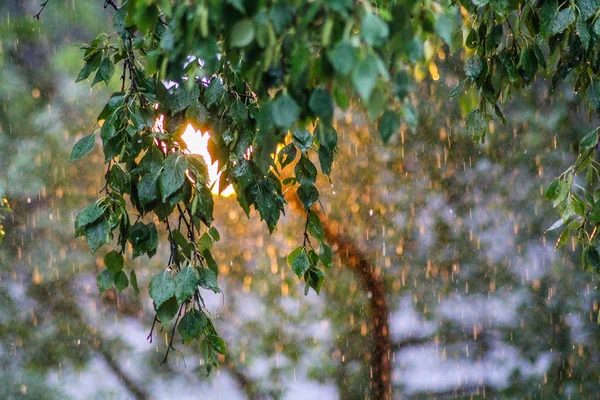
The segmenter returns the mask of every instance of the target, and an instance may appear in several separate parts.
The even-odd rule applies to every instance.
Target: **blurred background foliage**
[[[371,391],[374,313],[369,301],[374,294],[351,266],[351,253],[339,251],[320,296],[303,294],[303,289],[284,259],[298,243],[303,231],[303,216],[290,207],[282,225],[270,236],[256,214],[248,221],[233,198],[217,198],[215,221],[223,239],[215,249],[223,293],[206,299],[231,352],[218,371],[207,377],[197,348],[179,344],[168,365],[160,365],[165,347],[165,332],[160,331],[149,341],[145,340],[154,315],[147,292],[117,294],[112,288],[99,298],[95,278],[102,265],[102,252],[90,256],[83,240],[74,240],[73,221],[77,212],[96,198],[103,176],[103,159],[98,148],[87,160],[68,164],[69,150],[78,139],[94,130],[92,123],[111,92],[118,88],[117,77],[107,88],[73,83],[81,67],[79,43],[89,41],[96,32],[109,30],[111,16],[96,2],[52,1],[40,22],[32,20],[39,4],[25,0],[0,4],[0,182],[12,210],[3,214],[5,236],[0,252],[0,399],[195,398],[200,394],[220,398],[369,398]],[[335,249],[349,242],[382,285],[393,349],[391,356],[395,397],[421,399],[450,398],[596,398],[600,387],[598,289],[581,267],[574,243],[554,254],[555,232],[544,232],[553,223],[551,206],[543,201],[543,188],[573,161],[573,147],[593,125],[578,98],[566,91],[549,98],[546,81],[506,105],[507,126],[491,123],[491,134],[484,144],[475,144],[466,132],[461,111],[475,96],[467,91],[458,99],[446,99],[461,77],[461,66],[440,48],[411,97],[419,118],[384,146],[365,116],[354,109],[336,114],[341,147],[330,180],[318,182]],[[165,245],[155,258],[134,261],[142,289],[167,260]]]

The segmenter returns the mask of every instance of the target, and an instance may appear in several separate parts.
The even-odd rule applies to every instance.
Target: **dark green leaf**
[[[371,54],[367,54],[367,56],[358,63],[352,75],[352,82],[356,91],[364,102],[368,102],[371,94],[378,80],[378,70],[376,58]]]
[[[102,216],[104,212],[103,208],[99,206],[98,202],[95,203],[87,207],[78,214],[75,220],[75,226],[76,236],[82,236],[85,232],[85,227],[91,224],[96,221]]]
[[[244,19],[234,24],[231,30],[230,35],[230,45],[233,47],[244,47],[250,44],[254,40],[255,30],[254,23],[249,19]]]
[[[325,233],[322,225],[318,215],[314,212],[309,211],[307,228],[309,233],[320,241],[323,241]]]
[[[178,302],[180,304],[190,299],[195,293],[198,287],[199,279],[198,275],[195,269],[189,266],[180,271],[174,278],[175,284],[175,295]]]
[[[92,151],[94,147],[95,143],[95,134],[93,133],[86,136],[79,140],[74,146],[71,153],[70,157],[70,161],[74,161],[79,159],[83,157]]]
[[[437,19],[435,23],[435,31],[449,47],[452,43],[452,33],[454,30],[454,22],[451,17],[444,14],[440,14]]]
[[[302,128],[295,128],[293,134],[292,139],[294,144],[304,153],[310,148],[313,142],[313,137],[311,133],[307,130]],[[294,158],[295,156],[295,149],[294,151]]]
[[[98,71],[93,81],[92,86],[99,82],[104,81],[107,86],[111,78],[115,71],[115,67],[113,62],[111,61],[109,57],[105,57],[100,64]]]
[[[371,46],[375,45],[379,45],[389,34],[389,30],[387,24],[376,15],[372,13],[366,13],[362,21],[361,35],[366,43]]]
[[[207,317],[203,313],[196,309],[192,309],[186,313],[179,323],[178,327],[178,331],[185,343],[188,344],[195,339],[199,339],[204,332],[208,324]]]
[[[332,268],[333,266],[333,254],[331,248],[326,244],[322,242],[321,244],[319,257],[325,268]]]
[[[312,185],[316,182],[317,171],[314,165],[307,156],[303,155],[300,159],[296,165],[294,170],[295,176],[298,181],[301,185]]]
[[[297,194],[304,206],[307,211],[310,207],[318,201],[319,195],[318,191],[314,185],[302,185],[297,190]]]
[[[137,277],[134,270],[131,270],[129,279],[132,286],[136,294],[139,294],[139,291]]]
[[[76,80],[78,82],[88,78],[92,72],[96,71],[100,65],[102,58],[102,51],[96,51],[85,63]]]
[[[99,290],[100,294],[114,286],[114,273],[107,269],[104,269],[97,277],[97,283]]]
[[[310,268],[305,276],[307,285],[314,289],[317,294],[320,294],[320,290],[325,280],[325,276],[323,272],[317,269]]]
[[[174,280],[170,275],[169,271],[165,270],[154,277],[151,282],[149,290],[150,296],[153,300],[155,308],[156,310],[164,303],[172,297],[174,297],[176,292],[176,285]]]
[[[176,192],[183,184],[185,180],[185,171],[187,168],[187,162],[185,157],[177,151],[176,153],[172,153],[165,159],[163,171],[161,173],[158,181],[163,203],[172,194]]]
[[[166,99],[165,105],[172,115],[180,112],[186,109],[192,104],[196,104],[200,93],[198,86],[195,82],[184,82],[173,89],[171,94]]]
[[[287,94],[284,94],[279,97],[272,103],[271,112],[271,118],[276,125],[284,130],[289,130],[298,119],[300,115],[300,109],[294,100]]]
[[[480,75],[483,70],[483,64],[480,57],[475,53],[465,64],[464,69],[466,76],[470,77],[474,79]]]
[[[317,88],[311,95],[309,103],[309,107],[317,117],[328,123],[331,123],[333,116],[333,101],[329,93],[325,90],[321,88]]]
[[[122,254],[114,250],[107,253],[104,258],[104,263],[106,267],[114,273],[120,272],[123,268],[123,262],[124,262]]]
[[[158,187],[159,174],[150,172],[144,175],[141,180],[137,187],[138,197],[140,201],[140,204],[144,207],[159,198]]]
[[[178,312],[179,306],[174,296],[171,297],[161,304],[161,306],[156,309],[157,316],[163,327],[166,327],[169,323],[175,316]]]
[[[217,276],[213,270],[205,268],[201,268],[198,270],[199,276],[199,285],[204,288],[211,290],[216,293],[220,292],[218,285]]]
[[[333,151],[324,145],[321,145],[318,150],[318,154],[319,160],[321,167],[322,172],[327,175],[331,174],[331,170],[333,161]]]
[[[105,244],[110,243],[110,226],[108,222],[105,218],[101,218],[95,222],[85,227],[85,234],[88,245],[92,253],[100,247]]]
[[[230,115],[234,122],[239,125],[242,125],[246,123],[248,119],[248,110],[244,103],[238,99],[236,99],[230,108]]]
[[[340,74],[344,76],[349,74],[353,69],[356,63],[357,59],[357,50],[350,42],[346,41],[341,41],[335,45],[333,49],[328,53],[328,57],[335,70]]]
[[[278,152],[278,160],[282,168],[284,168],[295,160],[297,152],[296,147],[294,143],[290,143]],[[311,144],[312,142],[312,135],[311,137]]]
[[[219,78],[215,76],[211,81],[205,92],[206,107],[211,107],[211,105],[220,103],[225,93],[223,86]]]
[[[303,249],[293,261],[292,266],[292,268],[294,272],[299,278],[303,276],[306,271],[308,271],[310,267],[310,262],[306,253]]]
[[[399,113],[387,110],[382,116],[379,121],[378,127],[379,133],[384,143],[387,143],[392,135],[398,131],[400,127],[400,119],[398,114]]]
[[[208,337],[208,341],[212,349],[217,352],[223,355],[227,355],[227,353],[226,344],[222,338],[216,335],[209,335]]]
[[[589,246],[587,249],[586,256],[586,260],[588,265],[592,267],[596,272],[600,272],[600,253],[596,247],[594,246]]]
[[[586,135],[581,141],[579,147],[579,153],[582,154],[596,146],[598,143],[598,132],[597,128]]]
[[[208,232],[215,242],[218,242],[220,239],[220,235],[217,229],[213,226],[211,226]]]
[[[120,271],[115,274],[114,279],[114,283],[118,291],[121,292],[128,287],[129,283],[129,282],[128,278],[124,271]]]

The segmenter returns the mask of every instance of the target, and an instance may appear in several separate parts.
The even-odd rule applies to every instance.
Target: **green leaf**
[[[483,113],[478,110],[473,110],[467,117],[466,123],[466,127],[467,131],[472,137],[474,141],[478,141],[484,139],[488,129],[488,122],[485,117]]]
[[[117,163],[111,168],[108,181],[111,188],[116,191],[120,193],[131,193],[131,177],[128,171],[127,171]]]
[[[130,274],[130,278],[129,278],[131,285],[133,288],[135,292],[135,293],[139,295],[139,289],[138,284],[137,277],[134,270],[131,270]]]
[[[199,285],[204,288],[211,290],[216,293],[220,292],[218,285],[217,276],[213,270],[205,268],[199,268],[198,272],[199,274]]]
[[[214,200],[211,191],[204,185],[200,185],[196,185],[195,195],[198,200],[197,201],[196,209],[194,215],[202,220],[206,226],[210,226],[213,222],[213,218]]]
[[[157,316],[163,326],[166,327],[169,323],[175,316],[178,312],[179,306],[174,296],[171,297],[161,304],[161,306],[156,309]]]
[[[207,249],[206,249],[202,251],[202,255],[209,269],[215,273],[215,275],[218,275],[218,265],[211,252]]]
[[[437,19],[435,23],[435,31],[449,47],[452,43],[452,34],[454,30],[454,23],[451,17],[444,14],[440,14]]]
[[[85,231],[86,240],[89,247],[92,253],[96,251],[100,247],[105,244],[110,244],[110,226],[108,222],[104,217],[92,224],[86,226]]]
[[[227,353],[226,344],[222,338],[216,335],[209,335],[208,338],[208,342],[212,349],[217,352],[223,355],[227,355]]]
[[[363,17],[361,31],[361,35],[368,46],[372,46],[381,44],[385,38],[387,38],[389,34],[389,29],[386,23],[382,20],[376,15],[372,13],[368,13]]]
[[[255,29],[254,24],[251,19],[244,19],[234,24],[231,30],[230,35],[230,45],[233,47],[244,47],[250,44],[254,39],[255,33]]]
[[[322,242],[321,244],[319,257],[325,268],[332,268],[333,266],[333,254],[330,246]]]
[[[92,86],[99,82],[104,81],[107,86],[115,71],[115,67],[113,62],[111,61],[109,57],[104,57],[100,64],[96,75],[93,81]]]
[[[476,54],[469,58],[465,64],[464,69],[466,76],[470,77],[474,79],[478,77],[483,70],[483,64],[480,57]]]
[[[178,327],[178,331],[185,343],[185,344],[189,344],[193,339],[199,339],[206,329],[208,325],[208,319],[203,313],[196,309],[192,309],[186,313],[179,323]]]
[[[180,304],[190,299],[195,293],[198,287],[199,279],[198,275],[195,269],[189,266],[180,271],[174,278],[175,284],[175,295],[178,302]]]
[[[176,153],[172,153],[165,159],[163,171],[161,173],[158,181],[163,203],[172,194],[176,192],[183,184],[185,180],[185,171],[187,168],[187,162],[185,157],[177,151]]]
[[[546,191],[544,196],[546,201],[548,201],[552,200],[558,196],[560,188],[560,182],[557,178],[549,185]]]
[[[561,218],[560,219],[556,221],[553,225],[546,230],[546,232],[554,230],[564,225],[565,221]]]
[[[550,24],[545,36],[552,36],[562,32],[574,22],[575,22],[575,16],[574,12],[572,8],[569,7],[559,12]]]
[[[191,105],[196,103],[200,94],[198,85],[194,82],[189,83],[184,81],[183,83],[171,90],[173,92],[167,96],[165,104],[166,108],[170,111],[171,115],[181,112]]]
[[[97,283],[99,290],[100,294],[101,294],[114,286],[114,276],[113,272],[107,269],[105,269],[99,273],[97,277]]]
[[[320,294],[320,290],[325,280],[325,276],[323,272],[317,269],[310,268],[305,276],[305,278],[307,285],[314,289],[317,294]]]
[[[318,150],[318,154],[319,160],[321,167],[322,172],[326,175],[330,175],[333,161],[333,151],[327,147],[323,145],[321,145]]]
[[[159,198],[158,187],[159,174],[150,172],[144,175],[141,180],[137,187],[138,197],[141,205],[145,208],[146,206]]]
[[[309,106],[312,112],[319,118],[328,123],[332,122],[334,108],[333,107],[333,101],[329,93],[324,89],[318,87],[311,95],[309,102]]]
[[[401,69],[394,78],[394,82],[393,90],[396,97],[401,101],[409,94],[413,87],[411,79],[407,71]]]
[[[220,103],[225,93],[225,91],[219,77],[214,77],[211,81],[209,85],[206,89],[205,94],[206,107],[211,107],[211,105]]]
[[[99,206],[98,202],[95,203],[87,207],[83,210],[76,216],[75,223],[75,229],[77,238],[85,233],[85,227],[91,224],[96,221],[102,216],[104,212],[103,208]]]
[[[302,128],[295,128],[293,134],[292,139],[294,144],[300,149],[303,154],[312,146],[313,142],[313,137],[311,133],[307,130]],[[295,148],[294,150],[294,158],[295,156]]]
[[[584,50],[585,50],[586,52],[589,47],[591,39],[591,35],[587,25],[584,19],[585,18],[580,17],[577,19],[576,26],[576,30],[577,34],[579,37]]]
[[[287,131],[291,128],[298,119],[300,115],[300,108],[289,94],[283,94],[272,103],[271,110],[271,116],[275,125]]]
[[[295,160],[297,153],[296,147],[294,143],[290,143],[278,152],[278,160],[282,168],[284,168]],[[311,143],[312,141],[312,135],[311,137]]]
[[[582,154],[586,152],[594,147],[598,144],[599,137],[598,136],[598,132],[597,128],[586,135],[581,141],[579,147],[579,153]]]
[[[287,261],[291,268],[295,260],[303,250],[303,248],[304,247],[300,246],[296,248],[291,252],[290,253],[287,258]]]
[[[129,282],[128,278],[124,271],[120,271],[114,275],[114,283],[118,291],[121,292],[128,287],[129,283]]]
[[[74,146],[71,153],[70,157],[70,161],[74,161],[80,159],[91,152],[93,150],[95,143],[95,134],[93,133],[86,136],[79,140]]]
[[[309,211],[307,228],[309,233],[320,241],[323,242],[325,233],[322,225],[318,215],[314,212]]]
[[[559,237],[555,246],[554,252],[555,251],[556,251],[566,244],[567,241],[569,236],[569,227],[568,227],[566,228],[565,228]]]
[[[349,74],[353,69],[357,61],[358,54],[357,48],[352,45],[349,41],[341,41],[335,45],[333,49],[328,54],[328,58],[334,68],[340,75],[345,76]]]
[[[371,54],[367,54],[367,56],[358,63],[352,75],[352,82],[356,91],[364,102],[368,102],[371,94],[378,80],[378,70],[376,58]]]
[[[88,78],[92,72],[96,71],[99,67],[102,60],[102,51],[96,51],[85,63],[78,76],[75,82],[79,82]]]
[[[248,118],[248,111],[247,107],[243,103],[243,102],[238,99],[236,99],[230,108],[230,115],[234,122],[238,125],[243,125],[247,122]]]
[[[533,46],[528,46],[523,50],[521,52],[519,65],[523,70],[525,74],[524,80],[525,78],[526,83],[530,84],[534,80],[536,72],[538,68],[538,62]]]
[[[104,258],[104,263],[107,268],[112,272],[117,273],[122,270],[123,266],[123,262],[124,262],[122,254],[114,250],[107,253]]]
[[[298,181],[301,185],[312,185],[316,182],[317,171],[314,165],[307,156],[303,155],[300,159],[296,165],[294,170],[295,176]]]
[[[379,121],[378,127],[379,133],[384,143],[387,143],[392,135],[398,131],[400,127],[400,119],[398,114],[399,113],[387,110],[382,116]]]
[[[297,190],[297,194],[304,206],[307,211],[310,207],[318,201],[319,197],[319,193],[314,185],[301,185]]]
[[[587,249],[586,256],[585,258],[588,265],[592,267],[596,272],[600,272],[600,254],[598,250],[595,246],[589,246]]]
[[[215,242],[218,242],[220,239],[220,235],[217,229],[213,226],[211,226],[208,232]]]
[[[204,132],[208,130],[208,125],[210,121],[210,115],[208,111],[205,106],[198,101],[196,101],[189,105],[186,111],[185,116],[189,123],[197,130]]]
[[[295,274],[300,278],[309,270],[310,266],[310,262],[306,253],[303,249],[293,261],[292,268]]]
[[[145,253],[150,257],[151,257],[155,254],[158,243],[158,233],[153,222],[151,222],[146,225],[141,222],[138,222],[129,229],[128,235],[128,239],[133,248],[133,259]]]
[[[164,303],[172,297],[174,297],[176,292],[176,285],[174,280],[170,275],[169,271],[165,270],[154,277],[151,282],[149,290],[150,296],[153,300],[155,308],[156,310]]]

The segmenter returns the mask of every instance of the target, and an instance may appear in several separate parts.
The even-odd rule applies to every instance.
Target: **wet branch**
[[[364,289],[371,294],[369,301],[370,306],[373,337],[373,347],[371,360],[373,391],[374,399],[388,400],[392,398],[391,363],[392,344],[389,334],[389,309],[385,295],[385,287],[381,278],[375,271],[375,267],[371,263],[369,259],[364,255],[353,241],[345,236],[338,229],[338,224],[330,220],[320,209],[310,210],[316,213],[321,221],[327,241],[331,245],[337,246],[337,252],[344,260],[343,265],[349,267],[351,271],[357,275]],[[287,199],[291,208],[297,212],[305,212],[299,199],[294,195]]]
[[[40,9],[38,13],[33,16],[33,18],[38,20],[39,22],[40,16],[41,14],[49,2],[51,0],[46,0],[45,2],[40,5]]]

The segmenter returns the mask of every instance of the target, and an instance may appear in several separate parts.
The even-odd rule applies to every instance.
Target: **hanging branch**
[[[50,0],[47,0],[39,6],[41,7],[38,13],[33,16],[33,18],[39,21],[40,17],[41,14]]]

